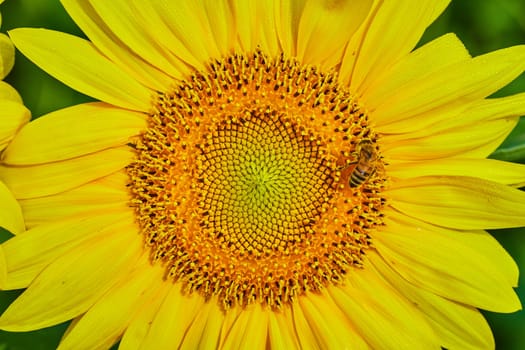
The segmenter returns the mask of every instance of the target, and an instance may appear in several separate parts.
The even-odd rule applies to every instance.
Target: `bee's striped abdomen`
[[[357,187],[361,185],[371,177],[374,173],[376,169],[376,162],[378,157],[375,149],[370,140],[363,140],[358,144],[359,150],[359,156],[356,165],[351,174],[349,178],[349,186],[353,188]]]

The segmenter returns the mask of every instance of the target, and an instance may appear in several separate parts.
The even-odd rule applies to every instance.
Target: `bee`
[[[354,168],[349,176],[348,183],[351,188],[357,187],[361,185],[365,182],[375,173],[376,169],[376,165],[378,158],[377,152],[370,140],[363,140],[358,143],[357,149],[359,154],[356,162],[351,163],[344,167],[345,168],[353,164],[355,164]]]

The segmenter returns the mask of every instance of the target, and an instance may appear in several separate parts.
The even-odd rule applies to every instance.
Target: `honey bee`
[[[344,167],[345,168],[353,164],[355,164],[354,168],[348,179],[348,183],[351,188],[357,187],[361,185],[365,182],[375,173],[376,169],[376,165],[378,158],[376,150],[370,140],[363,140],[358,143],[357,149],[359,154],[358,158],[356,162],[351,163]]]

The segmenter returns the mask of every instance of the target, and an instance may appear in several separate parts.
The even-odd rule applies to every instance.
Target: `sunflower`
[[[7,35],[0,33],[0,134],[0,156],[18,130],[23,125],[29,121],[31,117],[30,112],[23,104],[21,97],[15,89],[10,85],[2,80],[9,74],[14,64],[14,47],[11,41]],[[24,231],[25,227],[20,206],[4,183],[0,182],[0,227],[6,229],[15,234],[18,234]],[[5,271],[0,271],[0,282],[5,276],[1,274]],[[1,25],[1,15],[0,17],[0,27]],[[0,5],[3,1],[4,0],[0,0]]]
[[[64,7],[90,40],[44,29],[17,29],[9,32],[18,50],[48,73],[75,89],[98,100],[55,111],[22,127],[3,154],[0,175],[21,206],[28,230],[2,243],[2,290],[27,288],[0,317],[0,329],[12,331],[36,330],[73,319],[58,348],[63,349],[107,349],[119,340],[121,349],[221,348],[292,349],[384,349],[495,348],[492,332],[478,309],[510,313],[522,307],[514,292],[519,272],[513,260],[485,229],[525,226],[525,194],[516,188],[525,182],[525,166],[485,158],[506,138],[525,111],[525,93],[501,98],[487,98],[525,70],[525,46],[516,46],[472,58],[455,34],[446,34],[414,50],[424,30],[447,6],[449,1],[186,1],[62,0]]]

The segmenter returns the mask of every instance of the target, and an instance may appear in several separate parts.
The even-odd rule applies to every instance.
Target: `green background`
[[[472,55],[477,55],[501,48],[525,43],[525,0],[458,0],[453,2],[441,17],[427,30],[422,43],[448,32],[455,32],[462,39]],[[15,68],[5,80],[17,88],[35,118],[62,107],[92,100],[87,97],[72,90],[49,76],[40,70],[21,55],[17,53]],[[0,8],[3,17],[2,32],[18,27],[41,27],[58,30],[82,36],[83,34],[68,16],[57,0],[7,0]],[[494,332],[498,349],[525,349],[525,310],[511,314],[503,314],[485,313]],[[54,349],[67,325],[65,324],[38,331],[25,333],[10,333],[0,331],[0,350],[25,350]],[[525,163],[525,117],[500,148],[491,156],[494,158]],[[525,271],[525,228],[493,231],[495,236],[516,260],[522,271]],[[495,95],[502,96],[525,91],[525,74]],[[19,291],[0,292],[0,313],[18,295]],[[525,278],[520,276],[520,286],[517,290],[521,300],[525,303]],[[0,241],[7,239],[10,234],[0,231]]]

